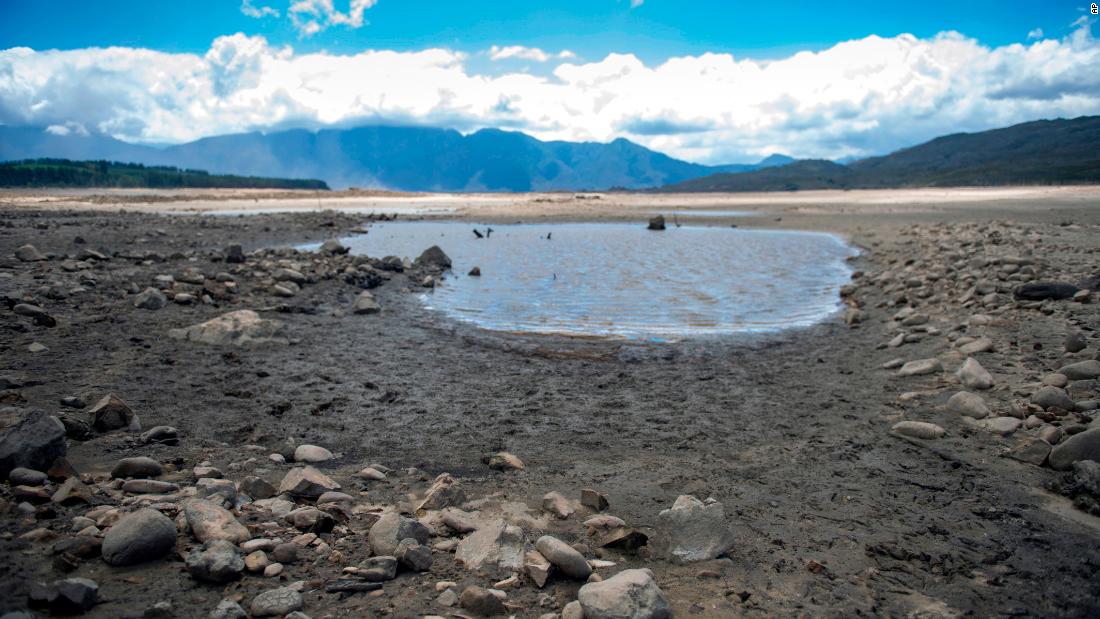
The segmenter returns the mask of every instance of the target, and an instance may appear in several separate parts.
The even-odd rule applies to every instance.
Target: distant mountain
[[[678,160],[621,138],[608,143],[551,141],[544,142],[522,133],[487,129],[467,135],[448,129],[417,127],[371,126],[317,131],[297,130],[216,136],[162,149],[131,144],[103,136],[55,135],[38,128],[0,127],[0,160],[56,157],[74,159],[98,159],[206,170],[211,173],[250,176],[322,179],[334,187],[357,187],[417,191],[541,191],[621,188],[636,189],[657,187],[719,172],[730,173],[749,171],[790,160],[783,155],[774,155],[757,164],[707,166]]]
[[[97,187],[120,188],[242,188],[327,190],[328,186],[321,180],[286,179],[224,175],[212,175],[200,170],[184,170],[179,168],[104,161],[77,161],[53,158],[0,162],[0,187]]]
[[[1100,183],[1100,115],[1073,119],[1035,121],[983,132],[952,134],[884,156],[858,160],[846,165],[824,161],[800,161],[776,168],[761,169],[738,174],[715,174],[662,187],[662,191],[736,192],[741,191],[776,191],[837,188],[842,189],[868,188],[971,186]]]

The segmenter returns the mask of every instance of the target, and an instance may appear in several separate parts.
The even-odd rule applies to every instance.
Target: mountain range
[[[522,133],[487,128],[464,136],[456,130],[421,127],[368,126],[348,129],[297,130],[217,136],[162,148],[132,144],[101,135],[58,135],[37,127],[0,126],[0,160],[18,160],[48,157],[78,160],[105,160],[205,170],[209,173],[323,180],[333,187],[379,188],[412,191],[568,191],[611,188],[640,189],[656,187],[716,173],[742,172],[791,163],[792,158],[775,154],[758,163],[708,166],[675,159],[621,138],[608,143],[541,141]]]
[[[883,156],[857,160],[846,165],[824,160],[800,160],[784,166],[733,174],[719,173],[665,186],[662,191],[718,192],[921,187],[1068,184],[1100,183],[1100,115],[1079,118],[1035,121],[983,132],[951,134]]]

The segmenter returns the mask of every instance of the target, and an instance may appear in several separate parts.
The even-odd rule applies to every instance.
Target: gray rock
[[[992,433],[1004,436],[1016,432],[1024,421],[1014,417],[1001,416],[1003,417],[997,417],[985,419],[979,422],[980,427]]]
[[[319,249],[320,252],[331,255],[341,255],[349,253],[349,248],[345,246],[338,240],[334,239],[330,239],[323,242]]]
[[[92,425],[94,429],[100,432],[106,432],[119,429],[129,428],[134,421],[135,415],[131,408],[123,401],[113,394],[107,394],[96,403],[89,411],[93,419]]]
[[[1071,411],[1075,409],[1075,403],[1062,388],[1050,386],[1044,386],[1030,396],[1030,402],[1045,409],[1049,410],[1054,408]]]
[[[959,347],[959,351],[963,354],[970,355],[991,351],[995,348],[993,342],[987,337],[981,337],[973,341]]]
[[[299,592],[289,587],[281,587],[257,595],[253,600],[250,607],[252,617],[260,617],[275,616],[280,617],[301,609],[303,602]]]
[[[10,483],[14,486],[18,485],[31,486],[42,486],[46,482],[48,478],[47,474],[36,470],[21,467],[17,467],[10,472],[8,476]]]
[[[1068,365],[1060,369],[1059,373],[1064,375],[1070,380],[1087,380],[1100,378],[1100,361],[1094,360],[1087,360]]]
[[[505,524],[502,519],[482,526],[461,541],[456,548],[455,560],[469,570],[495,578],[505,578],[522,569],[524,562],[525,542],[523,531],[519,527]]]
[[[122,485],[122,490],[127,493],[134,494],[164,494],[178,492],[179,486],[173,483],[159,480],[139,479],[125,481]]]
[[[935,424],[927,422],[911,421],[903,421],[897,423],[892,427],[892,431],[901,435],[926,440],[932,440],[942,438],[945,434],[945,430],[941,427]]]
[[[413,571],[422,572],[430,570],[433,560],[431,549],[428,546],[422,545],[414,539],[404,539],[398,545],[395,556],[397,560],[400,564]]]
[[[946,408],[949,412],[976,419],[982,419],[989,416],[990,412],[985,402],[981,396],[968,392],[962,391],[955,394],[947,401]]]
[[[21,467],[37,470],[48,470],[54,460],[65,455],[67,450],[66,441],[65,426],[56,418],[37,411],[26,412],[10,408],[0,410],[0,478],[7,478],[13,469]]]
[[[169,426],[162,425],[156,426],[143,433],[139,437],[142,443],[146,444],[150,444],[154,443],[168,445],[177,445],[179,441],[178,432],[176,428]]]
[[[119,461],[112,470],[111,475],[114,478],[147,478],[158,477],[163,473],[163,469],[159,462],[148,457],[140,456],[141,457],[124,458]]]
[[[966,359],[957,372],[957,375],[961,383],[966,387],[972,389],[986,390],[992,388],[994,384],[993,378],[989,372],[974,358],[971,357]]]
[[[1050,444],[1043,440],[1028,438],[1017,445],[1007,454],[1010,458],[1035,465],[1040,467],[1045,462],[1052,448]]]
[[[416,267],[428,267],[443,270],[450,269],[452,265],[452,261],[443,251],[439,246],[432,246],[426,250],[418,257],[414,263]]]
[[[1064,440],[1052,449],[1049,458],[1049,465],[1056,470],[1068,470],[1077,462],[1087,460],[1100,461],[1100,428],[1095,428],[1074,435]]]
[[[148,287],[133,298],[133,306],[139,309],[154,310],[159,310],[165,307],[168,302],[167,298],[159,289],[152,287]]]
[[[244,570],[245,564],[235,545],[225,540],[217,539],[205,543],[200,547],[192,549],[186,559],[186,567],[191,576],[197,580],[218,583],[225,583],[239,578]]]
[[[415,519],[408,518],[394,512],[390,512],[383,515],[371,528],[367,536],[373,552],[378,555],[395,555],[398,546],[403,539],[411,538],[422,544],[428,544],[429,532],[428,528]]]
[[[241,245],[237,244],[232,244],[227,247],[225,253],[225,262],[232,264],[237,264],[244,263],[246,258]]]
[[[536,550],[563,573],[568,576],[575,579],[586,579],[591,575],[592,570],[586,559],[575,549],[559,539],[545,534],[536,541]]]
[[[507,610],[502,601],[495,595],[489,591],[480,587],[474,586],[465,588],[459,597],[459,603],[462,608],[477,616],[482,616],[486,617],[498,615],[507,614]]]
[[[363,291],[359,293],[354,302],[353,309],[353,313],[360,315],[377,313],[381,311],[381,307],[372,294],[368,291]]]
[[[466,499],[465,491],[460,483],[447,473],[442,473],[436,478],[417,508],[418,512],[422,510],[438,510],[463,503]]]
[[[248,615],[238,603],[227,599],[220,602],[208,615],[208,619],[247,619]]]
[[[280,321],[262,318],[253,310],[236,310],[208,321],[180,329],[172,329],[168,332],[170,337],[182,340],[213,345],[222,345],[245,346],[269,343],[286,345],[287,341],[283,336],[285,325]]]
[[[654,550],[656,555],[678,563],[686,563],[714,559],[732,548],[734,544],[732,534],[726,526],[723,505],[717,502],[705,503],[689,495],[681,495],[670,509],[663,510],[658,515],[656,525],[657,534],[654,541]]]
[[[909,376],[915,376],[931,374],[943,371],[942,363],[936,358],[925,359],[910,361],[906,363],[898,370],[897,375],[902,377]]]
[[[109,529],[103,539],[101,550],[102,557],[109,564],[116,566],[128,566],[155,560],[167,555],[176,545],[177,528],[172,520],[158,511],[148,508],[144,508],[130,514],[125,515]]]
[[[70,578],[62,580],[55,581],[51,587],[52,596],[49,600],[49,606],[52,613],[60,614],[83,613],[95,606],[98,601],[98,583],[86,578]]]
[[[1085,489],[1089,492],[1100,497],[1100,462],[1089,460],[1081,460],[1073,463],[1073,468],[1076,481]]]
[[[15,252],[15,257],[19,260],[25,262],[30,262],[43,261],[47,259],[36,247],[30,244],[26,244],[17,248]]]
[[[1064,340],[1064,348],[1067,353],[1076,353],[1084,350],[1087,346],[1087,342],[1084,337],[1080,332],[1072,331],[1067,333]]]
[[[1032,282],[1021,285],[1014,290],[1014,296],[1017,300],[1038,301],[1050,299],[1055,300],[1062,300],[1071,298],[1079,289],[1075,286],[1067,282],[1049,281],[1041,281],[1039,282]]]
[[[229,511],[209,501],[198,499],[194,499],[184,502],[183,509],[184,516],[192,534],[198,541],[203,542],[222,539],[235,543],[244,542],[251,538],[251,534],[246,527],[239,523]]]
[[[267,481],[255,476],[248,476],[241,480],[239,487],[240,492],[253,499],[260,500],[271,498],[276,495],[276,488]]]
[[[293,458],[295,462],[314,463],[322,462],[330,460],[334,458],[333,453],[326,448],[314,445],[304,444],[298,446],[295,450]]]
[[[631,569],[625,570],[602,582],[589,583],[583,586],[578,593],[578,601],[584,612],[584,619],[671,619],[672,614],[666,597],[657,584],[650,569]]]
[[[666,229],[666,223],[665,218],[659,214],[649,219],[647,227],[648,230],[658,231],[662,231]]]
[[[289,494],[299,498],[315,500],[327,491],[339,491],[342,487],[330,478],[311,466],[292,468],[284,477],[278,489],[278,494]]]
[[[395,556],[384,555],[367,558],[360,566],[357,575],[365,580],[372,582],[381,582],[396,579],[398,560]]]

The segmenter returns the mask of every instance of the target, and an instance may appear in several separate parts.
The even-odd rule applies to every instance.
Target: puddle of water
[[[389,255],[414,258],[431,245],[438,245],[453,259],[453,272],[440,287],[422,297],[426,305],[447,315],[492,330],[616,336],[651,339],[771,331],[814,324],[840,309],[838,289],[852,274],[845,260],[857,252],[833,234],[685,226],[660,232],[647,231],[644,224],[593,223],[494,225],[490,238],[477,239],[471,230],[487,228],[459,222],[393,222],[373,224],[368,234],[342,240],[355,252],[377,257]],[[473,266],[481,267],[481,278],[466,275]]]
[[[424,207],[412,205],[387,205],[382,207],[344,207],[340,206],[304,207],[262,207],[250,209],[173,210],[161,211],[167,215],[239,216],[247,216],[271,214],[300,213],[331,211],[343,214],[354,215],[399,215],[408,216],[453,214],[456,209],[451,207]]]

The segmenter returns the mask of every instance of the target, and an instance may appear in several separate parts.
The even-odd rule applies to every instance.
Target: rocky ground
[[[778,337],[657,344],[495,334],[448,322],[422,308],[416,297],[446,272],[444,257],[429,252],[418,262],[348,256],[335,243],[313,253],[271,248],[350,235],[369,225],[363,218],[329,213],[212,218],[14,208],[0,211],[0,479],[0,611],[13,617],[81,612],[94,617],[398,616],[636,617],[827,616],[1088,616],[1100,613],[1100,512],[1099,338],[1100,213],[1095,204],[1032,211],[981,204],[941,212],[843,213],[738,220],[739,224],[836,230],[863,248],[852,283],[841,292],[850,309],[833,321]]]

